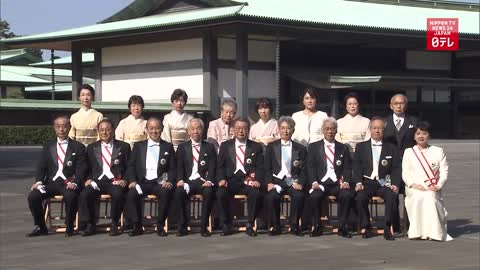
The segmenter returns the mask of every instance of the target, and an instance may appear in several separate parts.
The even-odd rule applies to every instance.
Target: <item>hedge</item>
[[[54,130],[52,126],[0,126],[0,145],[40,145],[44,144],[48,140],[55,138],[55,134]]]

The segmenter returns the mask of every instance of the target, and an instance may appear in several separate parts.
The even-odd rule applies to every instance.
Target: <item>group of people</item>
[[[205,122],[183,111],[189,95],[184,90],[176,89],[171,96],[173,110],[161,120],[155,117],[145,120],[142,116],[145,101],[139,96],[132,96],[128,103],[130,115],[121,121],[115,130],[115,124],[90,106],[95,90],[87,84],[79,90],[80,110],[70,117],[59,116],[53,121],[57,139],[44,145],[36,176],[36,183],[32,185],[28,200],[36,228],[26,236],[48,235],[43,215],[42,201],[58,194],[63,195],[66,209],[66,236],[74,236],[74,219],[78,209],[82,236],[95,234],[95,204],[101,194],[108,194],[112,197],[110,236],[122,234],[119,222],[122,211],[131,227],[130,236],[142,235],[143,207],[142,200],[147,195],[154,194],[158,197],[157,235],[167,236],[164,227],[171,205],[177,217],[177,236],[187,235],[188,214],[187,206],[190,196],[199,194],[203,196],[201,214],[201,236],[211,236],[207,223],[215,201],[220,220],[222,236],[232,234],[232,218],[229,205],[235,194],[247,195],[248,220],[246,228],[246,235],[257,236],[254,224],[257,217],[262,216],[266,222],[269,235],[281,235],[280,204],[283,194],[291,198],[289,222],[291,234],[302,236],[306,228],[312,237],[322,235],[321,210],[326,196],[335,196],[338,206],[339,236],[352,238],[348,221],[351,214],[357,215],[363,239],[374,235],[370,222],[369,199],[373,196],[381,196],[385,202],[384,239],[395,240],[395,232],[400,231],[399,192],[405,191],[405,203],[410,221],[408,236],[413,239],[451,240],[446,227],[446,211],[443,204],[442,190],[448,176],[448,166],[443,149],[429,144],[430,125],[406,114],[408,98],[401,94],[393,95],[390,105],[393,113],[386,118],[374,117],[370,120],[359,114],[359,97],[353,92],[345,97],[346,116],[337,120],[316,109],[317,95],[313,89],[306,88],[301,98],[304,109],[289,116],[281,116],[277,121],[271,117],[273,104],[266,98],[258,99],[256,106],[260,119],[252,127],[248,118],[236,117],[237,105],[233,99],[225,99],[221,105],[221,117],[210,122],[204,141]]]

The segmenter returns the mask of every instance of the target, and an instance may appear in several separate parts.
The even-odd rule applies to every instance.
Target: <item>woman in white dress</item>
[[[130,112],[129,116],[121,120],[118,126],[115,131],[115,135],[116,139],[129,143],[132,149],[134,143],[140,141],[147,139],[146,126],[146,121],[142,115],[144,107],[144,101],[142,97],[137,95],[132,95],[128,102],[128,107]]]
[[[292,117],[295,122],[295,131],[292,136],[292,140],[293,140],[305,146],[307,146],[311,143],[321,140],[323,137],[322,128],[323,122],[328,116],[325,112],[317,111],[316,107],[317,103],[317,96],[315,90],[311,88],[306,88],[302,96],[302,104],[304,105],[304,109],[300,111],[293,114]]]
[[[163,131],[161,135],[162,139],[173,144],[175,152],[179,144],[190,139],[190,138],[187,132],[187,125],[189,120],[194,117],[185,112],[184,109],[188,99],[188,95],[184,90],[180,89],[175,89],[171,96],[171,100],[173,109],[170,113],[164,116],[163,123]]]
[[[417,122],[414,138],[416,142],[415,147],[405,149],[402,164],[402,177],[406,187],[405,205],[410,223],[408,234],[409,239],[428,239],[440,241],[449,241],[454,239],[447,233],[447,212],[444,206],[442,191],[447,180],[448,176],[448,165],[445,154],[442,148],[428,144],[430,137],[430,125],[426,122]]]
[[[260,118],[257,123],[256,123],[251,127],[249,135],[249,139],[263,144],[265,146],[269,143],[279,138],[279,134],[278,129],[277,120],[271,118],[271,114],[273,107],[272,102],[267,98],[259,98],[256,103],[256,109]]]
[[[350,151],[352,154],[355,150],[356,144],[360,142],[365,141],[370,139],[370,133],[369,126],[370,120],[359,113],[359,99],[356,93],[351,92],[346,95],[344,101],[347,113],[343,118],[337,120],[338,124],[338,130],[336,136],[336,140],[345,144],[350,147]]]

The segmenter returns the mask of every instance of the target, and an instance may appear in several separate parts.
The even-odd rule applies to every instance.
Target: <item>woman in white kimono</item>
[[[80,88],[78,92],[78,97],[81,103],[81,107],[76,113],[72,114],[70,119],[71,127],[69,134],[70,138],[84,144],[86,146],[97,141],[99,139],[97,126],[99,122],[103,120],[103,114],[99,112],[92,108],[92,102],[95,96],[95,91],[93,87],[87,84],[83,84]]]
[[[187,122],[194,117],[184,112],[184,108],[186,104],[188,99],[188,95],[184,90],[180,89],[175,89],[171,96],[171,100],[173,109],[170,113],[164,116],[163,123],[163,131],[161,135],[162,139],[173,144],[175,152],[179,144],[190,139],[187,130]]]
[[[146,126],[146,121],[142,115],[144,107],[144,101],[142,97],[137,95],[130,96],[128,103],[128,107],[130,112],[129,116],[121,120],[118,126],[115,131],[115,135],[116,139],[129,143],[132,149],[134,143],[140,141],[147,139]]]
[[[267,98],[259,98],[256,103],[256,109],[260,117],[257,123],[256,123],[250,128],[249,139],[263,144],[265,146],[269,143],[279,138],[279,134],[278,129],[277,120],[271,118],[271,114],[273,107],[272,102]]]
[[[442,191],[447,180],[448,176],[448,165],[445,154],[442,148],[427,144],[430,138],[430,125],[426,122],[417,122],[416,131],[414,137],[416,145],[405,150],[402,163],[402,177],[406,187],[405,205],[410,223],[408,234],[409,239],[428,239],[440,241],[449,241],[454,239],[447,233],[447,212],[444,206]]]
[[[360,142],[370,140],[370,133],[369,128],[370,120],[360,115],[359,110],[359,99],[356,93],[351,92],[346,95],[344,101],[347,113],[343,118],[337,120],[338,124],[338,130],[336,136],[336,140],[349,146],[350,151],[352,154],[355,150],[356,144]]]
[[[291,139],[305,146],[307,146],[311,143],[321,140],[323,137],[322,128],[323,122],[328,116],[325,112],[317,111],[316,107],[317,103],[317,96],[314,89],[310,88],[306,88],[302,96],[302,103],[304,106],[304,110],[295,113],[291,116],[295,122],[295,131]]]

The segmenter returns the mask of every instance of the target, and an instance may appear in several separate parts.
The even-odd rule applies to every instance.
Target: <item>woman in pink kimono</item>
[[[256,103],[256,109],[260,118],[257,123],[253,124],[250,130],[249,139],[257,142],[262,144],[266,146],[269,143],[279,138],[279,134],[278,129],[277,120],[271,118],[271,113],[273,109],[272,102],[267,98],[259,98]]]

